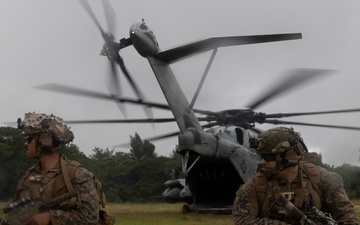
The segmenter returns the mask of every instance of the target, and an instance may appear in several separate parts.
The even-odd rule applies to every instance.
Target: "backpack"
[[[65,160],[66,159],[62,156],[60,160],[61,168],[66,187],[69,193],[74,193],[75,197],[71,198],[67,207],[70,208],[74,207],[77,203],[77,198],[72,183],[71,185],[71,180],[74,176],[76,170],[79,166],[83,166],[81,164],[75,161],[71,161]],[[104,192],[102,187],[102,183],[94,176],[93,177],[94,185],[96,189],[99,199],[99,224],[107,225],[111,225],[115,224],[115,218],[110,214],[109,214],[105,208],[106,202],[106,196]]]

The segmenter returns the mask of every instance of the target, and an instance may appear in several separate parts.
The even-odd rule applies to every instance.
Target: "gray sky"
[[[265,113],[318,111],[356,108],[360,108],[360,104],[355,100],[360,94],[359,84],[360,34],[359,28],[360,14],[360,2],[355,0],[343,2],[330,0],[318,1],[243,1],[191,0],[174,1],[146,0],[120,1],[110,1],[116,13],[116,39],[127,38],[130,26],[144,18],[148,26],[154,31],[162,50],[211,37],[302,32],[302,40],[224,48],[220,48],[196,103],[195,108],[217,111],[244,107],[265,90],[278,82],[286,70],[299,67],[333,69],[337,72],[293,91],[261,106],[256,110]],[[115,103],[37,90],[32,87],[47,83],[57,83],[106,93],[106,77],[108,70],[108,60],[99,55],[103,41],[96,27],[78,1],[70,0],[1,0],[0,5],[0,72],[2,79],[0,86],[1,121],[14,121],[28,112],[54,113],[65,120],[86,119],[123,119]],[[150,124],[136,125],[119,124],[87,125],[71,125],[75,135],[74,143],[86,154],[91,154],[94,147],[104,148],[129,142],[129,136],[138,132],[142,139],[178,130],[175,124],[156,124],[154,129]],[[337,166],[346,163],[359,165],[359,131],[352,131],[298,126],[294,126],[302,135],[309,148],[322,153],[324,162]],[[131,45],[120,53],[127,67],[149,101],[166,102],[148,63]],[[211,51],[172,65],[175,74],[189,99],[193,96],[211,53]],[[360,126],[359,113],[333,115],[293,117],[292,121],[354,126]],[[178,138],[172,138],[155,142],[157,154],[168,156],[175,147]],[[101,1],[89,0],[90,5],[106,30],[106,24]],[[145,114],[140,106],[126,106],[130,118],[145,118]],[[123,91],[127,97],[134,97],[133,92],[121,75]],[[153,109],[155,117],[172,117],[170,112]],[[262,125],[258,128],[267,129],[270,125]],[[127,148],[115,150],[128,152]]]

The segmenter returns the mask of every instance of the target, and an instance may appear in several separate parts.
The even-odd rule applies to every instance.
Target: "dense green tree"
[[[127,173],[127,176],[124,180],[123,187],[120,193],[122,201],[151,201],[151,196],[160,196],[164,190],[163,184],[168,178],[168,174],[170,170],[169,166],[168,158],[164,157],[157,158],[148,158],[135,162]]]
[[[18,181],[22,175],[35,161],[27,158],[26,154],[25,141],[25,137],[20,130],[15,128],[9,127],[0,127],[0,163],[2,168],[0,174],[0,199],[9,199],[13,196],[15,192],[15,188]]]
[[[181,155],[178,154],[178,146],[173,150],[169,157],[157,156],[154,145],[147,140],[142,141],[139,135],[135,132],[135,136],[130,136],[131,145],[131,149],[129,153],[119,152],[115,152],[115,150],[95,148],[90,156],[86,156],[76,145],[72,144],[67,145],[61,150],[62,154],[66,155],[69,159],[78,161],[86,168],[90,170],[102,183],[108,202],[141,202],[152,201],[154,196],[160,196],[164,190],[164,182],[169,179],[169,175],[172,169],[181,170]],[[25,137],[19,129],[8,127],[0,127],[0,162],[2,166],[2,170],[0,170],[0,200],[7,201],[13,196],[18,181],[22,175],[29,167],[37,162],[37,160],[27,158],[24,145],[25,141]],[[321,154],[311,154],[305,156],[315,164],[326,168],[332,170],[337,173],[343,178],[345,187],[350,197],[360,198],[360,167],[347,164],[335,168],[323,163]]]
[[[154,158],[158,155],[155,152],[155,145],[154,145],[147,140],[146,139],[143,143],[143,145],[141,147],[143,155],[143,158]]]
[[[155,147],[153,144],[146,140],[143,142],[141,138],[136,132],[134,136],[130,136],[130,147],[131,145],[130,153],[133,158],[137,160],[141,160],[145,158],[156,158]]]
[[[344,183],[344,186],[350,198],[360,198],[360,167],[359,167],[345,163],[341,166],[337,167],[333,169],[333,171],[340,175],[343,179]]]
[[[85,168],[87,168],[92,165],[92,160],[82,152],[80,150],[78,146],[72,143],[69,143],[61,149],[61,153],[71,160],[75,160],[82,164]]]
[[[142,156],[142,152],[141,148],[142,144],[142,141],[138,133],[134,133],[136,134],[133,136],[130,135],[130,147],[131,145],[130,153],[133,158],[137,160],[140,160]]]

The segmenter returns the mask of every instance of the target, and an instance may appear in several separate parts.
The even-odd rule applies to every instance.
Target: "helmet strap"
[[[264,174],[266,175],[264,176],[271,177],[273,176],[282,170],[284,169],[284,167],[282,163],[280,162],[282,161],[276,160],[276,168],[274,170],[268,171],[270,170],[265,170],[264,168],[260,168],[259,171],[260,172]]]
[[[36,158],[39,158],[41,154],[42,153],[41,148],[40,149],[38,142],[39,144],[38,139],[39,138],[38,135],[35,139],[35,150]]]
[[[52,148],[52,151],[60,150],[63,146],[62,142],[61,144],[60,142],[59,145],[55,147]]]

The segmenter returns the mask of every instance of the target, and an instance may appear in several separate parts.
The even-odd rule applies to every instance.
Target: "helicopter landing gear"
[[[183,214],[187,214],[192,212],[192,210],[189,206],[188,204],[184,204],[182,208],[182,212]]]

